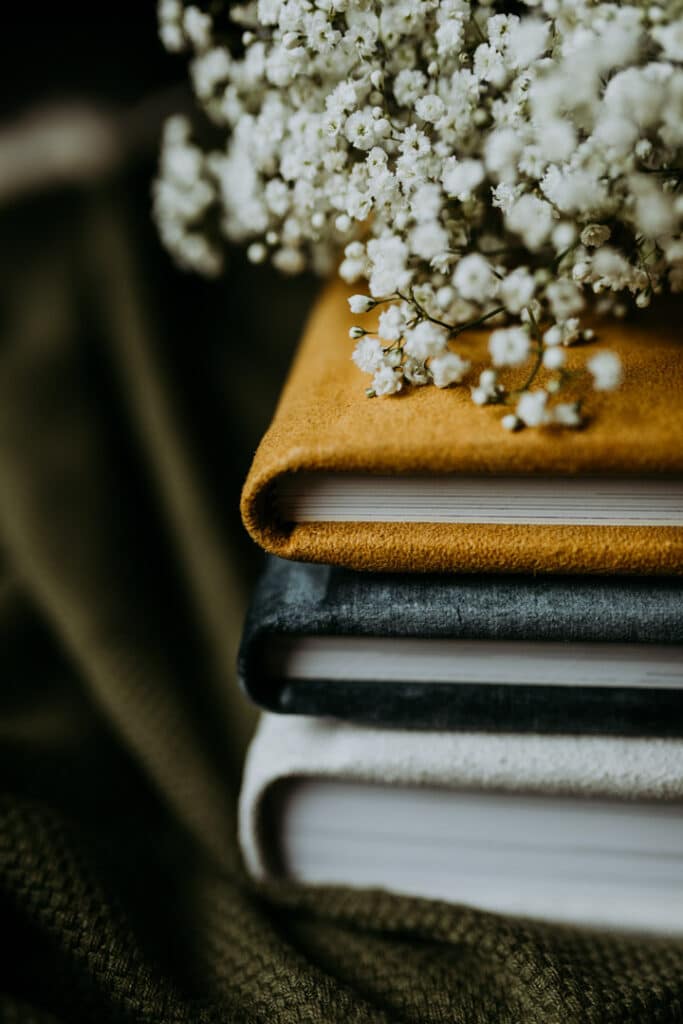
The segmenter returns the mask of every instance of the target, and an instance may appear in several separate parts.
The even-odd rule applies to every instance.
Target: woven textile
[[[242,615],[242,557],[223,483],[231,465],[243,472],[234,446],[242,428],[239,382],[218,384],[197,355],[150,330],[165,295],[126,233],[121,209],[96,196],[66,201],[60,215],[73,229],[66,244],[39,224],[33,235],[23,220],[4,225],[3,240],[14,240],[3,285],[0,339],[0,776],[3,796],[0,805],[0,1021],[38,1024],[171,1024],[342,1024],[401,1022],[416,1024],[673,1024],[683,1017],[683,944],[549,929],[437,904],[341,891],[306,894],[290,888],[256,891],[246,883],[236,850],[234,811],[238,774],[250,719],[237,694],[232,666]],[[200,420],[222,458],[223,474],[198,438]]]

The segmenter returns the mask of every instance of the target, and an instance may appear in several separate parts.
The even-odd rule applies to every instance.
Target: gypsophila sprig
[[[624,315],[630,306],[646,307],[659,292],[683,292],[683,4],[678,0],[619,4],[580,0],[520,0],[513,15],[507,4],[469,0],[259,0],[240,5],[160,0],[160,36],[170,51],[189,51],[195,93],[226,142],[221,148],[200,148],[192,139],[188,121],[176,117],[167,124],[154,205],[163,240],[182,264],[212,275],[221,271],[224,240],[243,242],[253,263],[270,260],[285,274],[311,267],[323,275],[337,270],[347,283],[367,282],[368,293],[350,299],[354,315],[380,314],[375,332],[359,324],[351,333],[356,364],[373,378],[368,395],[392,395],[407,385],[467,386],[475,403],[507,406],[503,426],[581,425],[580,404],[561,399],[570,378],[561,347],[593,336],[579,322],[588,304],[600,314]],[[615,354],[600,351],[587,360],[582,380],[599,391],[618,387],[622,372]],[[464,331],[488,324],[491,368],[472,379]],[[525,383],[513,392],[499,377],[506,367],[528,367]],[[229,12],[235,31],[226,34],[224,16]]]

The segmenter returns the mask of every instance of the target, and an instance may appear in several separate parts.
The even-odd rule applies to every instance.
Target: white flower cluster
[[[160,36],[169,50],[190,50],[192,79],[199,100],[226,140],[222,148],[200,148],[191,141],[189,124],[177,117],[167,125],[154,203],[163,238],[180,262],[210,274],[220,271],[223,240],[244,242],[254,263],[269,259],[286,274],[310,268],[368,284],[369,296],[353,297],[352,310],[359,315],[381,304],[377,337],[354,327],[356,364],[374,377],[368,394],[390,395],[407,384],[448,386],[466,379],[470,364],[450,346],[467,327],[491,321],[490,366],[470,388],[475,403],[514,405],[503,426],[580,425],[580,406],[556,398],[575,372],[564,368],[564,346],[591,333],[580,330],[578,318],[589,300],[597,312],[623,316],[631,304],[644,308],[659,292],[683,290],[683,9],[679,1],[614,3],[595,0],[520,0],[514,15],[498,0],[256,0],[224,7],[234,24],[231,32],[200,6],[160,0]],[[600,391],[618,386],[621,371],[616,356],[602,352],[586,363],[586,378]],[[525,385],[512,391],[498,378],[502,370],[527,363],[530,368]],[[541,369],[551,373],[542,389],[536,378]]]

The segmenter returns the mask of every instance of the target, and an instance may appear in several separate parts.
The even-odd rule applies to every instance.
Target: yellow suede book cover
[[[656,526],[403,522],[289,522],[279,520],[274,496],[279,478],[299,471],[377,475],[557,478],[558,491],[567,477],[683,478],[683,353],[679,305],[625,322],[598,323],[598,345],[570,347],[567,365],[582,365],[591,352],[610,348],[621,356],[625,380],[616,392],[590,392],[584,406],[586,425],[578,431],[548,427],[509,433],[500,426],[501,407],[474,405],[467,386],[409,388],[393,397],[367,399],[364,391],[369,379],[352,364],[349,328],[359,320],[348,312],[349,289],[336,281],[324,290],[312,314],[271,425],[258,448],[242,495],[242,514],[247,531],[265,549],[283,557],[376,571],[636,573],[683,574],[683,526]],[[465,385],[479,379],[490,329],[461,334],[454,348],[473,363]],[[506,379],[516,387],[513,370]]]

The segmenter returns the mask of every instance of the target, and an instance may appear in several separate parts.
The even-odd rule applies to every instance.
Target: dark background
[[[0,241],[4,269],[21,258],[30,262],[32,249],[79,232],[79,217],[73,212],[87,192],[113,190],[126,207],[127,226],[153,326],[174,376],[184,384],[178,397],[184,415],[183,428],[191,432],[196,444],[194,455],[210,471],[227,525],[235,531],[236,554],[252,577],[260,557],[240,532],[237,513],[239,490],[256,443],[266,426],[316,285],[312,279],[286,280],[267,268],[251,268],[240,250],[231,250],[223,280],[207,281],[177,269],[159,243],[149,208],[163,116],[180,108],[200,120],[189,89],[186,57],[168,55],[158,39],[155,2],[131,1],[93,5],[34,3],[11,5],[0,40],[0,114],[4,128],[67,104],[85,106],[127,130],[133,124],[134,137],[108,171],[94,175],[84,184],[46,184],[3,201],[0,210],[5,220]]]
[[[106,4],[22,3],[7,6],[0,35],[0,183],[3,146],[12,139],[27,172],[0,189],[0,802],[9,816],[0,820],[0,944],[12,952],[0,960],[0,1019],[32,1020],[36,1006],[66,1014],[64,1019],[94,1020],[88,999],[70,1001],[73,928],[90,948],[99,938],[63,917],[36,925],[35,914],[62,901],[82,913],[62,843],[68,833],[112,904],[123,907],[143,948],[172,975],[185,976],[191,955],[179,884],[208,851],[220,863],[234,856],[234,796],[244,749],[254,717],[236,686],[234,662],[245,603],[262,558],[240,525],[239,492],[256,445],[268,422],[316,284],[311,280],[286,281],[266,268],[252,269],[240,251],[231,252],[221,281],[206,281],[178,270],[160,244],[150,213],[162,116],[192,106],[184,58],[168,56],[158,40],[155,3],[117,0]],[[96,169],[54,175],[32,155],[35,141],[65,108],[90,111],[115,133],[114,156]],[[109,1019],[111,996],[107,981],[102,1013]]]

